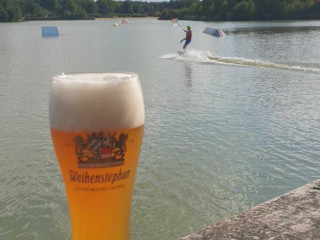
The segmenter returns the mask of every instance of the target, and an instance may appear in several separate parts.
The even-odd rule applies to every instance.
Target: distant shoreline
[[[158,17],[102,17],[100,18],[96,18],[93,20],[119,20],[121,21],[123,19],[130,20],[128,21],[133,20],[158,20]]]

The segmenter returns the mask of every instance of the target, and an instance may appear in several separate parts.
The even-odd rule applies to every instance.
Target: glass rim
[[[98,80],[99,79],[101,83],[102,82],[104,82],[100,80],[107,80],[109,76],[110,77],[115,77],[119,79],[126,79],[127,81],[128,77],[130,80],[135,79],[139,79],[139,75],[137,73],[124,71],[118,71],[112,72],[85,72],[65,73],[64,72],[60,74],[54,75],[52,78],[53,81],[58,81],[63,79],[68,80],[79,80],[84,79],[82,80],[94,79]]]

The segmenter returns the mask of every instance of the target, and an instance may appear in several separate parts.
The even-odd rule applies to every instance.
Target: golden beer
[[[101,73],[99,74],[85,74],[63,75],[53,78],[50,99],[50,121],[52,140],[65,185],[70,212],[73,240],[125,240],[130,239],[130,214],[131,198],[138,159],[143,136],[144,116],[144,108],[141,88],[137,74],[121,73]]]

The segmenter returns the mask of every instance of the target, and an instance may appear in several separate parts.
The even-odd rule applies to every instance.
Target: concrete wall
[[[249,210],[224,221],[208,227],[199,232],[180,239],[181,240],[260,240],[264,239],[277,240],[320,240],[320,180],[313,182],[283,195],[261,204]]]

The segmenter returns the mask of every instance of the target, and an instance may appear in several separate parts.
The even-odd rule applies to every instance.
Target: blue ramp
[[[42,37],[58,37],[59,35],[59,34],[58,30],[56,26],[44,26],[46,27],[41,27],[42,33]]]

